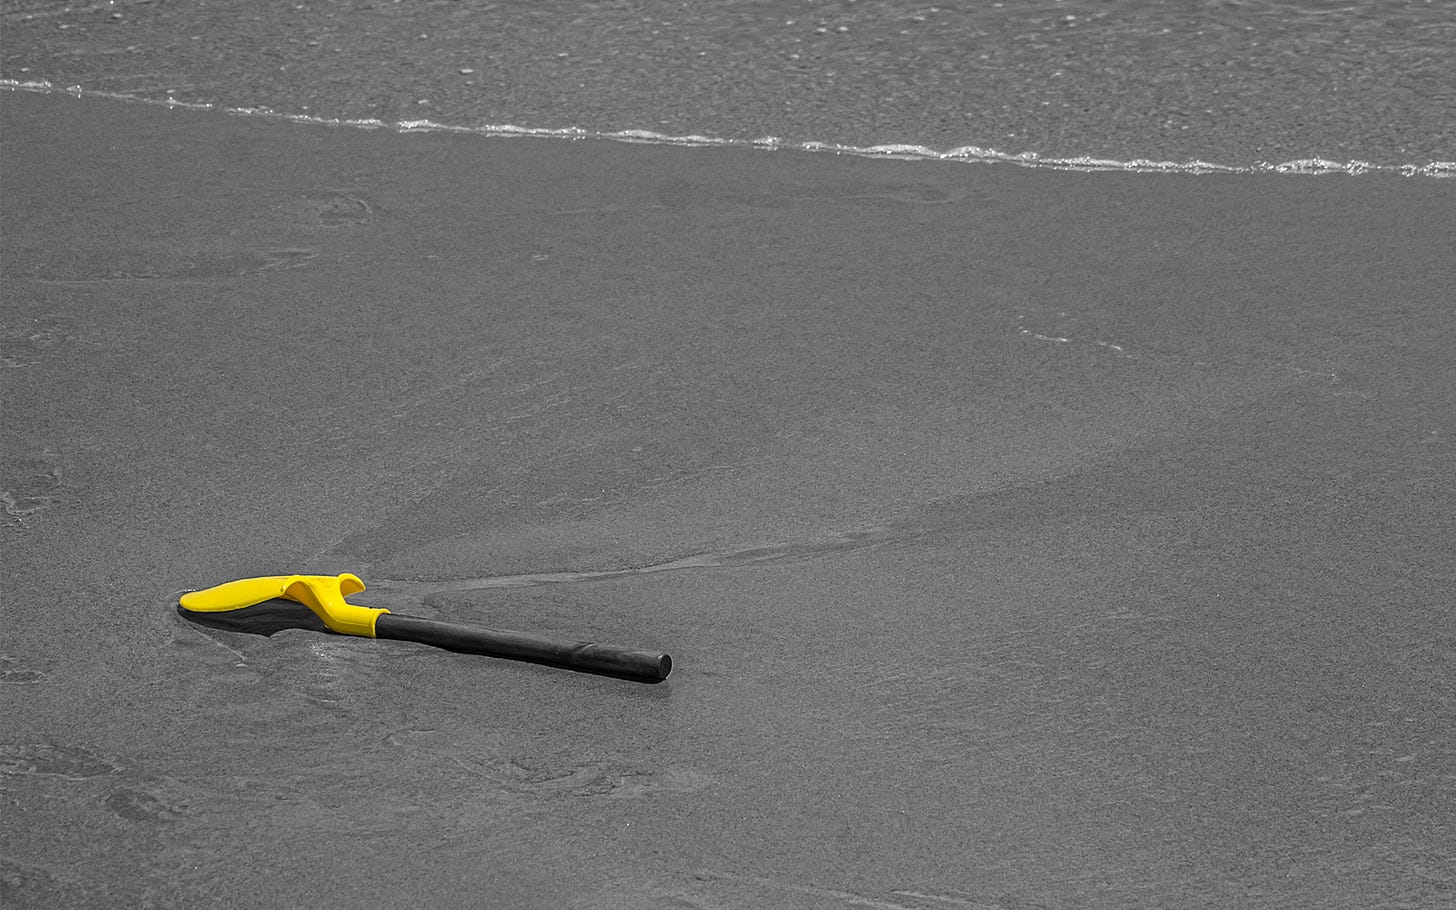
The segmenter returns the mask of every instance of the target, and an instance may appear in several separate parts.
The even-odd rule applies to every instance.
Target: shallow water
[[[227,3],[100,3],[58,7],[29,0],[5,0],[0,77],[131,95],[342,119],[425,120],[460,127],[578,128],[594,133],[636,130],[744,141],[820,142],[861,147],[903,143],[943,152],[969,146],[1005,155],[1215,163],[1235,167],[1313,159],[1417,167],[1456,157],[1456,18],[1448,4],[1415,0],[1295,3],[1266,0],[1204,0],[1200,2],[1033,0],[935,6],[915,2],[681,3],[300,3],[263,12]]]

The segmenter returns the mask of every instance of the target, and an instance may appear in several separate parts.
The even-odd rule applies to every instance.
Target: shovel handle
[[[374,638],[417,642],[448,650],[532,662],[567,669],[651,683],[662,682],[671,671],[672,661],[668,654],[595,643],[555,641],[523,633],[465,626],[383,612],[375,619]]]

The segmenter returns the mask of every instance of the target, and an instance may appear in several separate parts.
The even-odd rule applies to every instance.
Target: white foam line
[[[47,81],[0,80],[0,89],[100,98],[175,108],[268,118],[306,124],[371,129],[387,129],[402,133],[440,132],[499,137],[523,137],[577,140],[596,139],[653,145],[822,152],[878,159],[1012,164],[1029,168],[1089,172],[1116,172],[1203,175],[1214,174],[1357,175],[1381,173],[1413,177],[1456,178],[1456,161],[1434,161],[1423,164],[1380,165],[1356,160],[1341,162],[1318,157],[1276,163],[1263,161],[1247,165],[1227,165],[1198,160],[1180,162],[1139,159],[1125,161],[1084,156],[1065,158],[1045,157],[1033,152],[1009,153],[977,146],[965,146],[943,151],[909,143],[860,146],[814,141],[787,141],[776,137],[742,140],[693,135],[673,136],[647,130],[590,131],[576,127],[540,128],[503,124],[468,127],[421,120],[342,119],[283,112],[265,107],[236,107],[209,103],[151,99],[126,93],[89,90],[77,85],[59,87]]]

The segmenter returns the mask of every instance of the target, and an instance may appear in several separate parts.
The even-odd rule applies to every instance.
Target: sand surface
[[[0,91],[3,567],[2,897],[9,906],[841,907],[1436,906],[1456,900],[1456,776],[1452,541],[1456,529],[1455,184],[1437,180],[1076,174],[789,154],[336,129],[56,95]],[[264,637],[197,627],[174,613],[176,593],[241,576],[354,570],[371,585],[356,601],[430,617],[671,651],[675,674],[658,687],[298,629]]]

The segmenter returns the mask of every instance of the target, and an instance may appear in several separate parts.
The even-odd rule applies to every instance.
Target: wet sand
[[[1452,183],[1436,180],[1081,174],[785,154],[337,129],[63,96],[0,91],[4,555],[3,899],[7,906],[993,907],[1438,905],[1455,899],[1452,605],[1456,396]],[[657,687],[298,629],[267,638],[193,626],[174,613],[176,593],[247,575],[357,571],[371,587],[357,601],[435,618],[669,650],[675,673]]]

